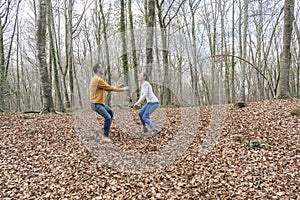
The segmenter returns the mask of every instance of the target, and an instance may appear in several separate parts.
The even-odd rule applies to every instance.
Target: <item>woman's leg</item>
[[[156,110],[157,107],[158,109],[159,103],[157,102],[151,102],[146,104],[148,104],[148,105],[145,109],[145,110],[142,116],[143,121],[148,124],[151,128],[152,130],[156,130],[155,126],[150,119],[150,115]]]
[[[144,105],[141,109],[138,114],[141,122],[144,128],[145,126],[146,128],[146,124],[144,120],[143,121],[143,116],[145,112],[146,108],[147,110],[148,103]]]

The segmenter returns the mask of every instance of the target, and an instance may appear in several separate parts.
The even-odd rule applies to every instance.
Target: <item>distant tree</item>
[[[248,23],[248,7],[249,3],[248,0],[244,0],[244,13],[243,38],[243,48],[242,46],[243,58],[245,60],[247,60],[247,47]],[[245,102],[246,100],[245,84],[246,82],[246,71],[247,63],[243,61],[242,60],[242,65],[241,80],[240,97],[240,101]]]
[[[0,9],[1,13],[0,18],[0,108],[4,109],[8,109],[9,107],[9,103],[10,89],[8,79],[8,70],[12,53],[12,48],[14,41],[18,19],[18,16],[20,1],[16,2],[11,0],[7,0],[0,4]],[[15,15],[14,24],[12,30],[11,36],[9,39],[5,38],[4,33],[8,26],[11,21],[11,15]],[[16,7],[16,12],[12,13],[14,7]],[[5,45],[9,47],[5,48]],[[20,90],[15,91],[18,93],[19,91]],[[17,99],[18,102],[20,98]],[[19,97],[18,94],[16,95]],[[9,43],[6,42],[9,41]]]

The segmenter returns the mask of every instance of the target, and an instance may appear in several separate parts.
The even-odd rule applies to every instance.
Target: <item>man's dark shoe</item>
[[[142,131],[143,133],[147,133],[148,131],[147,127],[144,127],[143,125]]]

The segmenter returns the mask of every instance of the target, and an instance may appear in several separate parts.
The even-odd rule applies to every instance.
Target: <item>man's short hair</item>
[[[96,63],[93,67],[93,72],[96,73],[97,73],[97,71],[100,66],[99,67],[100,63]]]
[[[99,67],[103,67],[103,64],[99,62],[97,63],[93,66],[93,69],[94,73],[97,73],[97,71]]]

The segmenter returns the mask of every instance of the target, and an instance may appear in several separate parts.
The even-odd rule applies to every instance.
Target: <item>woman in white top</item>
[[[150,116],[160,104],[157,97],[156,96],[153,92],[151,84],[149,82],[149,78],[147,74],[143,73],[139,75],[139,80],[141,84],[141,95],[139,99],[134,105],[134,107],[138,106],[142,101],[146,99],[147,103],[143,106],[139,112],[139,116],[143,126],[143,131],[144,133],[148,132],[148,130],[146,126],[146,124],[148,124],[152,130],[152,136],[153,136],[159,133],[160,131],[156,129],[155,125],[154,125],[150,119]]]

